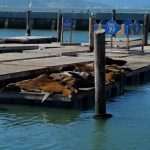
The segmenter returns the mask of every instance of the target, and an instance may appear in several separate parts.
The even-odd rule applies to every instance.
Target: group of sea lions
[[[81,88],[94,87],[94,63],[87,64],[83,63],[79,64],[64,65],[57,68],[58,73],[44,74],[43,74],[35,78],[21,81],[16,83],[10,84],[9,84],[0,91],[18,91],[33,92],[44,93],[44,98],[43,96],[42,102],[46,100],[48,96],[52,95],[53,94],[61,94],[66,97],[71,98],[75,93],[76,95],[80,87]],[[124,76],[126,72],[131,71],[129,68],[123,67],[121,66],[126,63],[126,61],[118,60],[114,60],[110,58],[109,58],[107,59],[106,60],[106,67],[105,82],[108,83],[117,81]],[[114,64],[113,61],[117,63],[119,64]]]

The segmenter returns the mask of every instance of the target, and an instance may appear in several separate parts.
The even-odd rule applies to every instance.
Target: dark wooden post
[[[71,21],[71,25],[70,34],[70,45],[72,42],[72,33],[73,21]],[[71,17],[72,19],[72,15],[71,13]],[[73,9],[72,12],[73,14]]]
[[[130,48],[129,45],[129,35],[127,35],[127,48],[128,52]]]
[[[71,27],[70,34],[70,43],[72,43],[72,29]]]
[[[31,35],[31,11],[27,11],[26,24],[26,35],[29,36]]]
[[[89,51],[92,52],[93,52],[94,48],[94,28],[95,18],[91,17],[89,19]]]
[[[112,20],[116,20],[116,10],[112,10]]]
[[[60,14],[58,14],[57,21],[57,42],[61,42],[61,34],[62,30],[61,32],[62,28],[62,15]]]
[[[103,30],[98,30],[100,31],[96,31],[94,35],[94,40],[95,56],[95,102],[96,116],[95,114],[94,118],[109,118],[113,115],[109,114],[106,114],[106,108],[105,91],[105,31]]]
[[[116,10],[112,10],[112,20],[116,20]],[[113,36],[111,36],[111,48],[113,48]]]
[[[113,36],[111,34],[110,45],[112,49],[113,47]]]
[[[149,15],[147,14],[145,14],[144,18],[144,22],[143,35],[142,43],[143,45],[147,45],[148,43],[148,37],[149,23]]]

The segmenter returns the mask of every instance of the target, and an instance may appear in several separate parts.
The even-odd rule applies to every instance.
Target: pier
[[[70,16],[70,13],[73,21],[73,30],[88,30],[89,26],[89,19],[90,13],[93,11],[86,12],[88,11],[74,11],[64,12],[67,10],[60,12],[50,12],[42,10],[43,11],[33,10],[33,12],[31,12],[31,16],[30,20],[31,20],[30,28],[33,29],[39,29],[52,30],[56,30],[57,28],[57,17],[60,13],[64,16]],[[29,10],[24,10],[16,12],[17,11],[6,11],[2,10],[4,11],[0,11],[0,28],[11,28],[24,29],[26,28],[27,12]],[[115,17],[118,23],[122,23],[124,19],[125,20],[129,19],[132,20],[139,20],[141,24],[142,23],[144,22],[144,18],[145,12],[144,12],[141,10],[137,10],[137,12],[134,12],[134,10],[130,10],[127,12],[122,12],[118,10],[116,10],[116,17]],[[96,12],[94,11],[96,15],[96,18],[98,22],[102,19],[108,20],[112,18],[112,12],[111,8],[108,12],[108,10],[105,12]],[[150,27],[149,30],[150,32]]]

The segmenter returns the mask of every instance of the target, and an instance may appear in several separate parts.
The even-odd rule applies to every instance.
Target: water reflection
[[[51,108],[37,108],[25,106],[9,105],[0,105],[0,119],[4,121],[0,123],[6,126],[25,126],[35,124],[62,124],[60,125],[68,124],[77,120],[80,116],[80,111],[74,110],[57,109]]]

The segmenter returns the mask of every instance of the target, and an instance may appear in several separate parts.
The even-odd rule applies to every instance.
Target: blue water
[[[70,110],[62,109],[30,107],[25,106],[5,105],[0,104],[0,150],[28,150],[26,149],[34,150],[142,150],[150,150],[150,145],[149,141],[150,137],[150,118],[149,120],[150,112],[150,84],[146,84],[140,86],[129,88],[125,95],[116,98],[112,101],[107,103],[107,112],[112,113],[113,117],[107,120],[95,120],[90,117],[96,113],[93,109],[86,111]]]
[[[24,29],[0,29],[0,37],[10,37],[25,36],[26,32],[26,30]],[[86,31],[73,31],[72,34],[72,41],[75,42],[88,42],[88,32]],[[57,36],[57,32],[56,31],[48,30],[32,30],[31,35],[36,36],[55,36],[55,37]],[[64,34],[64,41],[69,41],[70,39],[70,33],[69,31],[65,31]]]
[[[25,36],[26,32],[26,30],[24,29],[0,29],[0,37],[10,37]],[[73,31],[72,34],[72,42],[78,42],[83,43],[88,42],[89,39],[89,35],[88,31]],[[57,36],[57,32],[52,30],[32,30],[31,35],[34,36],[52,36],[56,37]],[[64,34],[64,41],[69,41],[70,39],[70,31],[65,31]],[[125,36],[120,36],[120,35],[116,37],[123,38],[121,37],[125,38]],[[141,35],[137,35],[135,36],[140,38],[142,37]],[[136,37],[132,35],[131,35],[130,37]],[[148,38],[150,39],[150,33]]]

